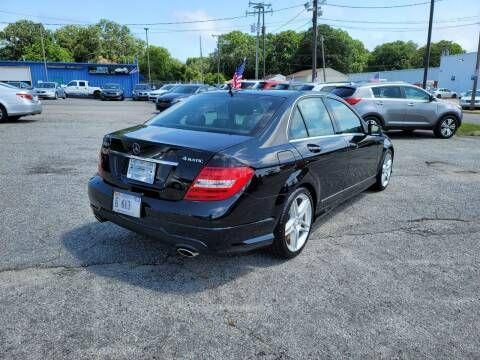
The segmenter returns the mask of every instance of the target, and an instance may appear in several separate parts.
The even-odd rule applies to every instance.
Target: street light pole
[[[146,35],[146,42],[147,50],[146,48],[147,52],[146,50],[147,56],[147,62],[148,74],[149,84],[151,84],[151,75],[150,64],[149,49],[148,32],[149,28],[147,27],[144,28]]]
[[[322,60],[323,76],[323,80],[325,84],[326,81],[326,70],[325,61],[324,44],[324,37],[322,34],[320,37],[321,42]]]
[[[317,40],[318,35],[317,26],[317,20],[318,2],[317,0],[313,0],[312,19],[312,31],[313,35],[312,52],[312,82],[315,82],[317,75]]]
[[[220,49],[219,47],[220,35],[218,35],[212,34],[212,37],[217,38],[217,84],[220,84]]]
[[[44,41],[44,29],[42,24],[40,24],[41,45],[42,49],[44,66],[45,76],[47,82],[49,81],[48,74],[46,58],[46,55]]]

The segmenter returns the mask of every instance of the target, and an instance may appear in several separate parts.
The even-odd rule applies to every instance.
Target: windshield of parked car
[[[163,85],[162,88],[161,86],[159,90],[169,90],[175,87],[177,85],[173,84],[165,84],[167,85]]]
[[[192,86],[181,85],[174,87],[171,92],[175,93],[186,94],[191,94],[195,92],[199,87],[200,86]]]
[[[120,88],[119,84],[105,84],[103,87],[103,89],[111,89],[116,90],[120,89]]]
[[[467,91],[466,96],[470,96],[470,97],[472,96],[472,92],[474,91],[471,90],[469,91]],[[475,97],[480,96],[480,90],[477,90],[475,94]]]
[[[56,86],[56,84],[54,83],[48,83],[44,82],[46,83],[39,83],[37,86],[37,88],[46,88],[44,89],[55,88]]]
[[[278,84],[274,86],[273,89],[278,90],[285,90],[289,89],[290,84]]]
[[[150,86],[149,86],[145,84],[138,84],[137,86],[136,84],[134,89],[137,90],[150,90]]]
[[[291,90],[304,91],[309,91],[313,89],[314,85],[302,84],[292,84],[289,89]]]
[[[241,84],[241,88],[244,89],[252,89],[256,88],[257,85],[258,87],[258,83],[256,82],[242,81]]]
[[[17,87],[6,83],[0,82],[0,85],[8,88],[14,89],[18,89]]]
[[[148,122],[146,124],[163,127],[230,134],[247,135],[252,135],[257,131],[266,125],[285,98],[277,96],[261,96],[253,94],[244,94],[236,93],[233,97],[223,91],[216,93],[209,93],[191,97],[186,100],[175,105],[161,113]]]
[[[353,95],[356,89],[352,87],[343,86],[339,86],[332,90],[331,93],[343,98],[349,97]]]

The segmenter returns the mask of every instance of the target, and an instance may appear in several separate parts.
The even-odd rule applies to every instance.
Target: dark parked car
[[[111,84],[105,84],[102,88],[101,95],[100,93],[101,100],[119,100],[123,101],[124,99],[124,93],[119,84],[109,83]]]
[[[230,93],[222,91],[210,92],[194,96],[158,115],[144,124],[118,131],[105,136],[102,144],[97,174],[90,179],[88,188],[91,208],[99,221],[111,221],[124,227],[169,243],[182,255],[193,256],[201,252],[234,252],[268,246],[279,256],[290,258],[300,253],[307,242],[314,219],[348,198],[370,187],[380,190],[386,189],[390,179],[394,150],[389,138],[375,125],[369,126],[342,100],[334,95],[275,90],[259,91],[245,91]]]
[[[184,100],[192,95],[212,90],[216,90],[216,88],[207,85],[197,84],[185,84],[181,85],[178,85],[170,89],[168,93],[158,96],[156,102],[156,110],[162,111],[168,108],[172,105],[179,102]]]
[[[136,84],[134,88],[132,94],[132,99],[135,100],[148,100],[149,95],[152,90],[154,90],[150,84]]]

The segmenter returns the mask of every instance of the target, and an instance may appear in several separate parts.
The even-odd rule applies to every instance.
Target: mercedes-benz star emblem
[[[139,154],[141,149],[139,144],[137,143],[133,143],[132,148],[132,150],[133,154],[137,155]]]

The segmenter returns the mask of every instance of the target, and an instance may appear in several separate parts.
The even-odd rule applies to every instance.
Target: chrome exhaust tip
[[[190,258],[195,257],[199,255],[199,252],[186,248],[179,247],[178,249],[177,247],[177,253],[182,256]]]

